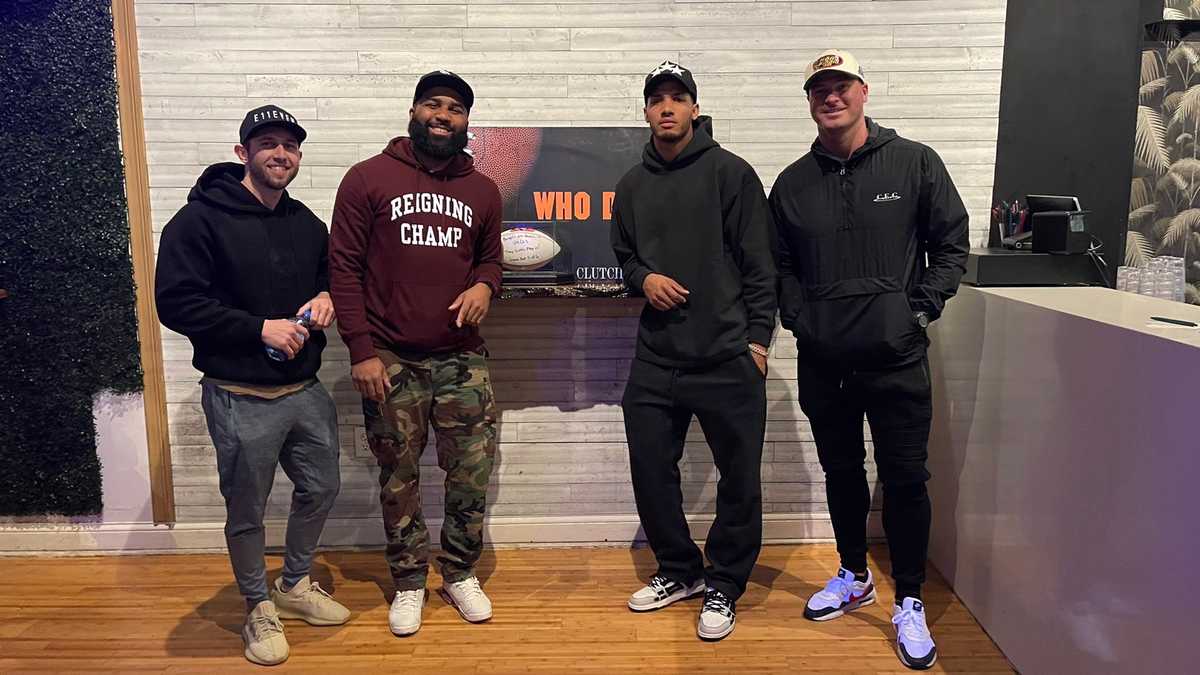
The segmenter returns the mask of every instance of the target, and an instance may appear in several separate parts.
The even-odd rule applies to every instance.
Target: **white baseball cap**
[[[811,82],[817,75],[830,71],[837,71],[851,75],[866,84],[866,80],[861,67],[856,57],[846,50],[830,49],[820,53],[811,63],[806,66],[805,73],[804,88],[807,92]]]

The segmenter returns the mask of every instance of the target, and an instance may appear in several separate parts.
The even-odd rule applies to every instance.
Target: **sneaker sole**
[[[913,664],[907,660],[903,652],[897,643],[896,651],[899,659],[903,665],[913,670],[926,670],[932,667],[937,662],[937,655],[935,650],[932,660],[925,664]]]
[[[438,591],[445,602],[456,609],[462,618],[469,623],[482,623],[488,621],[492,618],[493,614],[490,612],[485,616],[474,617],[470,616],[454,601],[452,596],[443,588]]]
[[[418,632],[421,626],[420,623],[411,629],[405,628],[397,629],[389,624],[389,628],[393,635],[400,637],[405,637],[410,636]]]
[[[296,620],[301,620],[312,626],[331,626],[342,625],[348,622],[350,617],[339,621],[335,620],[326,620],[310,617],[302,614],[281,609],[277,609],[279,619]]]
[[[709,642],[713,642],[718,641],[726,637],[733,632],[736,622],[736,617],[730,624],[728,628],[719,634],[706,635],[698,629],[697,634],[700,639]]]
[[[704,591],[703,585],[698,588],[681,594],[674,594],[663,599],[648,605],[634,606],[632,599],[626,604],[631,611],[638,612],[648,612],[664,608],[678,602],[686,600],[703,595]]]
[[[806,619],[819,622],[832,620],[840,617],[848,613],[870,605],[876,603],[876,594],[873,590],[871,594],[857,601],[850,603],[843,607],[835,611],[825,615],[817,616],[810,616],[806,606],[804,616]]]
[[[271,666],[280,665],[287,661],[288,657],[286,655],[281,661],[271,662],[260,660],[253,656],[249,649],[244,649],[244,657],[252,663],[262,666]]]

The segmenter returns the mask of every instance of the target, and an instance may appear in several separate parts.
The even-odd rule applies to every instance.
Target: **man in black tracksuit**
[[[819,134],[810,151],[779,175],[769,198],[778,233],[781,320],[798,340],[798,401],[809,420],[825,476],[829,509],[841,560],[840,572],[808,602],[804,616],[817,621],[831,619],[875,601],[875,589],[866,559],[866,524],[871,498],[865,472],[864,413],[871,428],[876,463],[883,488],[883,519],[896,587],[895,619],[899,636],[898,650],[905,665],[925,669],[937,658],[920,603],[930,524],[930,505],[925,484],[929,476],[925,466],[932,405],[925,330],[956,291],[968,253],[968,216],[944,164],[933,150],[878,125],[863,114],[868,86],[852,54],[830,49],[809,65],[805,86]]]
[[[702,639],[719,640],[733,631],[735,601],[744,591],[761,545],[760,463],[765,427],[766,358],[775,322],[775,273],[769,215],[762,184],[748,163],[720,147],[711,137],[711,119],[699,116],[695,82],[688,70],[666,61],[648,74],[643,92],[652,133],[641,164],[631,169],[616,186],[612,232],[613,249],[631,289],[648,297],[640,321],[636,355],[622,403],[630,454],[632,479],[640,520],[660,567],[647,586],[634,593],[628,604],[634,612],[656,609],[705,592],[697,632]],[[705,543],[708,567],[691,537],[683,509],[678,466],[692,415],[698,418],[720,473],[715,520]]]

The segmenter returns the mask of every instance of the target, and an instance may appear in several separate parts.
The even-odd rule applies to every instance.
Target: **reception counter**
[[[1019,671],[1027,673],[1195,672],[1195,641],[1200,632],[1200,592],[1193,577],[1200,559],[1196,499],[1200,478],[1200,330],[1150,321],[1152,315],[1200,322],[1200,308],[1099,288],[963,288],[932,331],[931,363],[935,384],[935,421],[930,446],[931,494],[935,511],[930,558]]]

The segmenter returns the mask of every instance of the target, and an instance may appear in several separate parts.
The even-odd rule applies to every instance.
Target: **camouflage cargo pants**
[[[386,556],[397,590],[425,589],[429,558],[430,538],[422,512],[419,482],[419,462],[431,422],[435,432],[439,466],[445,471],[445,516],[441,531],[441,553],[437,558],[444,579],[451,583],[471,576],[482,549],[482,531],[487,489],[497,443],[495,404],[485,357],[481,352],[467,351],[409,361],[385,350],[376,350],[386,366],[392,388],[384,404],[364,399],[363,406],[369,447],[380,465],[381,505],[387,540]]]

